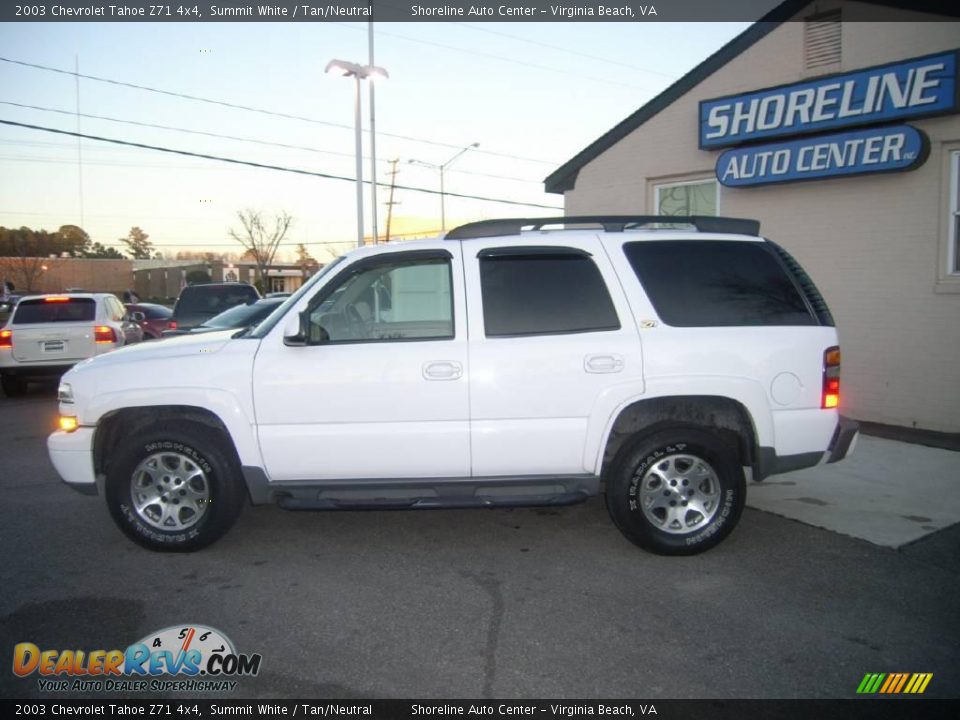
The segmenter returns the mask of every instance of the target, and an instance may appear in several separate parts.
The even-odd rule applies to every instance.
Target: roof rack
[[[479,221],[457,227],[446,234],[445,240],[461,240],[520,234],[525,229],[536,231],[547,225],[599,225],[607,232],[620,232],[653,224],[692,225],[698,232],[713,233],[726,233],[758,236],[760,224],[758,220],[707,216],[617,215],[596,215],[592,216],[573,216],[538,218],[511,218]]]

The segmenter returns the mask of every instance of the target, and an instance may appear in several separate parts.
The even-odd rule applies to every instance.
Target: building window
[[[950,239],[949,241],[948,272],[953,275],[960,274],[960,151],[952,151],[950,158],[950,205],[948,223]]]
[[[838,10],[806,18],[804,29],[804,53],[805,65],[808,70],[816,70],[825,66],[840,64],[842,57],[842,35],[841,12]]]
[[[686,215],[696,215],[717,216],[719,209],[719,183],[715,180],[697,180],[666,184],[659,184],[655,186],[655,206],[659,215],[679,216]]]

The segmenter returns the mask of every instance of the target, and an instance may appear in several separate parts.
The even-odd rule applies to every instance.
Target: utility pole
[[[385,242],[389,242],[391,229],[393,206],[400,203],[394,202],[394,194],[396,183],[396,176],[398,173],[397,166],[399,158],[389,161],[391,165],[391,171],[388,173],[391,179],[390,184],[389,200],[386,204],[387,208],[386,231]]]

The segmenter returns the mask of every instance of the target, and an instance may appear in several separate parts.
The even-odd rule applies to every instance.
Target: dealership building
[[[917,11],[935,4],[920,2],[808,2],[788,0],[552,173],[545,181],[548,192],[563,193],[566,215],[625,214],[718,215],[759,219],[762,234],[787,248],[813,277],[836,318],[843,355],[843,413],[862,420],[950,433],[960,433],[960,183],[960,11],[945,9],[952,17]]]

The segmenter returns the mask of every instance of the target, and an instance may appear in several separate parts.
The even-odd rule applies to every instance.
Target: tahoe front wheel
[[[242,509],[245,493],[237,463],[227,449],[221,435],[203,424],[182,422],[157,424],[132,435],[121,442],[117,455],[109,461],[106,479],[106,500],[113,519],[126,535],[139,544],[152,550],[180,552],[198,550],[214,542],[231,527]]]
[[[606,500],[608,511],[619,530],[632,542],[650,551],[664,555],[689,555],[702,552],[719,544],[734,528],[743,510],[746,492],[745,478],[736,451],[711,432],[690,428],[676,428],[657,432],[637,439],[622,450],[612,465],[607,479]]]

